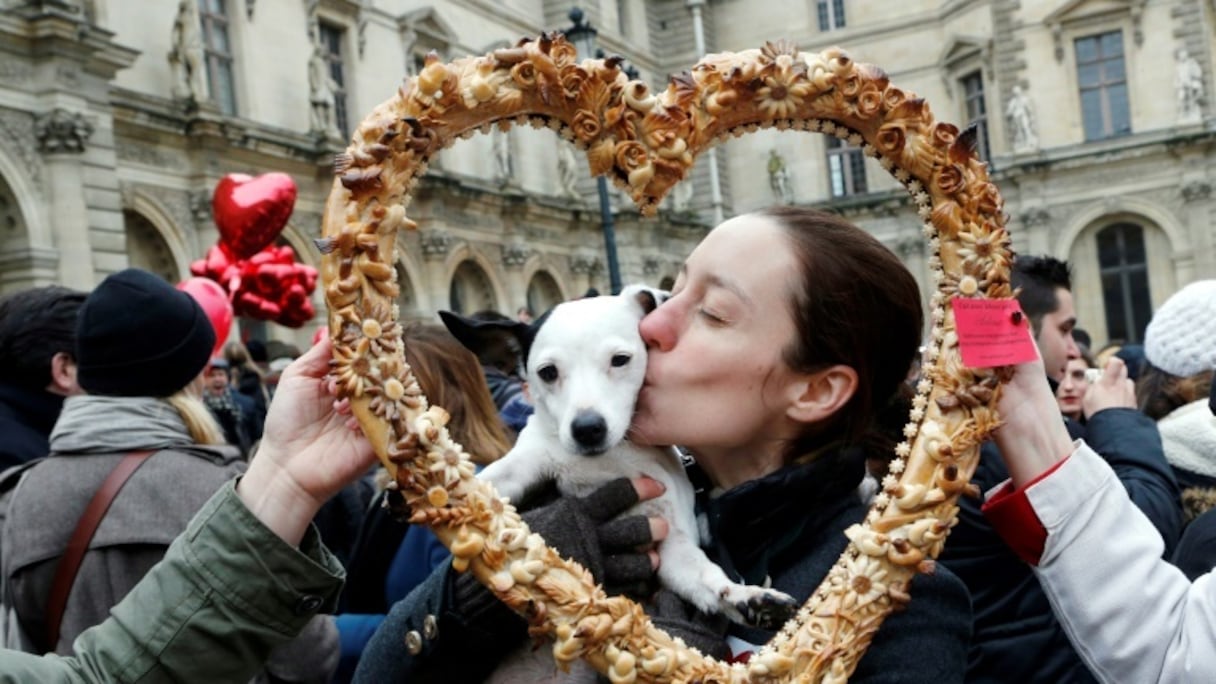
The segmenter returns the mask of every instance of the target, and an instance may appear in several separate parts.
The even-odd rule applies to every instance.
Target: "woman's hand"
[[[1072,450],[1072,445],[1055,397],[1048,382],[1042,359],[1016,366],[1013,378],[1003,386],[997,408],[1002,422],[994,437],[1015,486],[1022,487],[1068,456]]]
[[[236,490],[243,501],[260,520],[287,542],[297,545],[317,511],[326,500],[367,471],[375,459],[372,448],[349,416],[345,401],[334,402],[331,382],[327,377],[332,344],[326,336],[285,370],[268,411],[262,443]]]

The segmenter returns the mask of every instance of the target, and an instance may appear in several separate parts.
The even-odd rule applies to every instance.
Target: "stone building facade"
[[[893,83],[926,97],[938,119],[979,126],[982,151],[1004,195],[1016,250],[1072,259],[1079,316],[1096,341],[1139,338],[1152,309],[1187,281],[1216,276],[1216,249],[1212,105],[1216,0],[806,0],[762,6],[748,0],[258,0],[0,0],[0,292],[54,281],[87,290],[108,273],[135,264],[178,281],[217,238],[210,211],[210,191],[224,173],[288,172],[301,188],[294,215],[282,237],[306,264],[320,259],[312,242],[331,180],[330,161],[362,114],[390,96],[431,50],[448,59],[498,48],[524,36],[569,26],[568,12],[576,3],[585,10],[606,53],[621,53],[656,87],[709,51],[748,49],[782,36],[813,52],[835,45],[887,70]],[[515,129],[464,140],[438,158],[409,207],[421,230],[401,236],[402,315],[429,319],[437,309],[538,309],[608,284],[595,183],[551,132]],[[623,280],[668,284],[690,248],[717,219],[780,201],[830,207],[850,217],[898,251],[924,284],[926,255],[909,199],[876,163],[824,136],[767,131],[729,142],[698,161],[691,179],[667,200],[659,219],[643,219],[612,192]],[[254,334],[301,342],[306,331],[251,326]]]

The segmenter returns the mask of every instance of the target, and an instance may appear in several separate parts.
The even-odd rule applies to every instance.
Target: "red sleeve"
[[[1015,490],[1008,481],[998,487],[987,499],[981,509],[990,524],[1015,554],[1024,561],[1032,565],[1037,565],[1042,555],[1047,537],[1047,533],[1026,495],[1026,490],[1058,469],[1068,459],[1063,459],[1023,487]]]

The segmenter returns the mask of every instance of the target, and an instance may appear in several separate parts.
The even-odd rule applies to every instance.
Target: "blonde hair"
[[[191,392],[191,386],[189,385],[166,398],[167,402],[179,413],[194,443],[201,445],[222,445],[227,443],[221,427],[201,398]]]

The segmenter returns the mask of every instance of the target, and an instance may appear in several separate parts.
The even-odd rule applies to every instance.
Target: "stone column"
[[[1216,259],[1209,255],[1216,254],[1216,239],[1213,239],[1211,227],[1212,207],[1212,185],[1204,178],[1195,178],[1183,183],[1180,192],[1183,202],[1181,213],[1188,233],[1192,241],[1189,252],[1174,248],[1172,258],[1178,287],[1191,281],[1196,278],[1196,273],[1212,273],[1216,265]]]
[[[87,291],[92,289],[96,283],[89,233],[89,225],[81,158],[94,127],[82,113],[57,108],[38,116],[35,127],[40,150],[46,163],[48,197],[47,216],[59,257],[59,284],[69,287]]]
[[[570,258],[570,270],[573,275],[574,286],[571,290],[570,297],[574,298],[581,297],[590,287],[595,287],[603,294],[607,294],[607,288],[595,283],[596,274],[604,271],[603,263],[599,256],[589,251],[574,253]]]
[[[448,309],[450,305],[447,296],[450,286],[445,277],[445,261],[455,243],[455,238],[442,229],[428,229],[420,234],[420,244],[424,260],[423,291],[418,293],[419,299],[418,305],[420,310],[433,311]],[[425,298],[432,301],[421,301]]]
[[[503,313],[513,318],[520,307],[527,305],[527,283],[524,279],[524,272],[523,267],[533,250],[521,241],[502,245],[502,261],[504,269],[503,283],[507,300]]]

